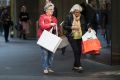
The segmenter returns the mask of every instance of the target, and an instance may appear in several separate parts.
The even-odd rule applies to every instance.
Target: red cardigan
[[[37,37],[39,38],[41,35],[44,29],[49,31],[52,27],[50,26],[51,20],[52,22],[57,24],[57,20],[56,17],[52,16],[51,19],[49,18],[47,14],[44,14],[40,16],[39,21],[39,26],[40,26],[37,32]]]

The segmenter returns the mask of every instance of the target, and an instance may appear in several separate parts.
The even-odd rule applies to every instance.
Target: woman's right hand
[[[79,28],[74,25],[70,28],[73,30],[78,30]]]
[[[54,23],[49,24],[53,27],[54,27],[58,24]]]

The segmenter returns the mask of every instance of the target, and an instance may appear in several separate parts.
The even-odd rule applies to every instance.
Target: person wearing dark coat
[[[71,8],[70,13],[70,14],[66,16],[65,21],[64,19],[64,23],[63,27],[65,31],[66,29],[66,37],[67,37],[70,44],[72,48],[74,55],[74,59],[73,70],[79,72],[83,71],[83,67],[81,63],[81,52],[82,54],[81,50],[82,52],[81,47],[82,36],[85,32],[86,24],[84,18],[85,17],[81,15],[82,7],[78,4],[76,4]]]
[[[8,38],[9,34],[9,29],[12,24],[12,22],[9,14],[8,13],[7,9],[5,8],[3,11],[2,16],[1,14],[1,19],[3,24],[4,34],[5,42],[9,42]]]
[[[92,24],[93,25],[93,29],[97,32],[97,20],[96,13],[96,9],[95,4],[96,6],[95,0],[89,0],[89,2],[86,6],[85,11],[86,15],[85,13],[85,19],[87,24]]]

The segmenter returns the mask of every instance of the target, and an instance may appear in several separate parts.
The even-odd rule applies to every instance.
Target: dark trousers
[[[107,44],[110,44],[111,38],[111,34],[112,36],[111,31],[111,25],[106,25],[106,31],[105,29],[106,36]]]
[[[0,31],[1,35],[3,31],[3,27],[1,23],[0,24]]]
[[[5,42],[8,42],[9,30],[9,25],[3,25],[4,30],[4,34]]]
[[[74,67],[80,67],[81,65],[81,60],[80,62],[81,56],[81,43],[82,39],[73,39],[72,37],[68,37],[68,40],[73,50],[74,54]]]
[[[21,30],[20,33],[19,38],[27,39],[26,38],[26,36],[25,31]]]

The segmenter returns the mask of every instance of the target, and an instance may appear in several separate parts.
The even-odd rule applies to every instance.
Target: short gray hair
[[[70,13],[75,11],[76,10],[80,10],[78,11],[82,12],[82,8],[79,4],[75,4],[75,6],[74,4],[70,11]]]
[[[45,11],[50,7],[52,6],[54,10],[54,4],[50,2],[51,3],[47,3],[44,7],[44,11]]]

